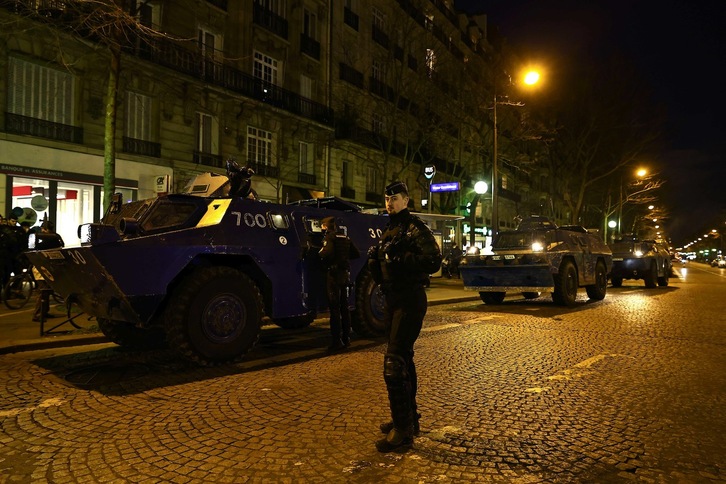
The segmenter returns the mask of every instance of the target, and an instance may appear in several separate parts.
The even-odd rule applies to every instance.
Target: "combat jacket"
[[[406,209],[392,216],[382,235],[378,246],[373,246],[369,252],[368,266],[375,281],[380,284],[384,291],[414,289],[427,284],[430,274],[439,270],[442,258],[439,246],[433,234],[427,225],[420,219]]]
[[[319,252],[319,255],[323,264],[327,269],[335,271],[350,271],[350,266],[349,260],[360,257],[360,252],[348,237],[342,233],[337,233],[333,231],[328,231],[325,236],[323,246]]]

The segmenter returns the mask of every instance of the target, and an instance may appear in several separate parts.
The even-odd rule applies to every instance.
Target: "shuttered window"
[[[48,67],[13,57],[9,57],[8,111],[11,113],[61,124],[73,125],[74,114],[73,110],[75,89],[73,76],[65,71]]]

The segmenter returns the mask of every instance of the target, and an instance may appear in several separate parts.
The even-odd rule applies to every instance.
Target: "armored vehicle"
[[[121,346],[146,347],[165,341],[191,360],[201,364],[213,364],[238,360],[257,342],[263,323],[272,322],[284,328],[299,328],[310,324],[319,312],[327,311],[323,269],[317,253],[323,242],[320,220],[334,215],[340,228],[348,234],[363,256],[351,261],[351,280],[355,285],[348,298],[349,307],[354,310],[353,329],[362,336],[374,336],[383,333],[382,297],[367,268],[365,255],[370,246],[377,243],[388,217],[364,212],[357,206],[332,196],[288,204],[267,203],[254,199],[248,180],[239,180],[239,171],[231,174],[228,166],[228,175],[206,174],[193,180],[184,192],[124,204],[116,198],[101,222],[79,226],[80,247],[29,251],[28,256],[56,292],[98,320],[99,327],[108,338]]]
[[[613,287],[621,287],[623,279],[643,279],[647,288],[653,288],[657,286],[668,286],[671,269],[671,259],[669,251],[654,240],[640,240],[632,235],[626,235],[617,240],[610,246],[613,253],[613,267],[610,278]]]
[[[533,216],[523,220],[515,231],[500,232],[494,241],[491,254],[468,254],[459,266],[465,289],[479,292],[482,300],[487,304],[498,304],[503,302],[506,292],[521,292],[525,298],[536,298],[543,292],[551,292],[553,301],[558,304],[570,306],[575,304],[579,287],[584,286],[589,298],[593,300],[602,300],[606,294],[608,274],[612,266],[611,251],[601,239],[580,226],[558,226],[545,217]]]

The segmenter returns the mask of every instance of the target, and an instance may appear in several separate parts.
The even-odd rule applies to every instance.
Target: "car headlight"
[[[639,250],[636,250],[634,253],[635,256],[637,257],[641,257],[643,256],[643,252]]]
[[[531,250],[534,252],[542,252],[544,249],[544,245],[540,242],[533,242],[531,246]]]

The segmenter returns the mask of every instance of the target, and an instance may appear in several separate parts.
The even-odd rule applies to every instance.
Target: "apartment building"
[[[25,208],[29,217],[52,219],[69,245],[76,241],[76,225],[102,217],[108,89],[114,44],[120,46],[115,136],[116,190],[131,201],[181,189],[193,175],[207,171],[223,172],[229,156],[256,170],[253,186],[262,200],[282,202],[332,195],[369,207],[382,207],[382,189],[392,178],[404,179],[411,189],[415,210],[454,213],[470,194],[473,181],[491,176],[491,126],[485,100],[489,99],[494,49],[487,43],[486,18],[455,13],[449,0],[345,0],[337,3],[326,0],[160,0],[123,2],[123,13],[106,12],[123,22],[122,34],[110,45],[103,32],[93,30],[74,3],[51,0],[0,0],[0,39],[0,214],[7,215],[13,207]],[[521,196],[501,184],[500,218],[505,229],[520,209]],[[423,166],[436,167],[435,182],[458,181],[462,190],[429,197]],[[479,223],[490,223],[486,206]],[[504,168],[500,184],[512,176]]]

